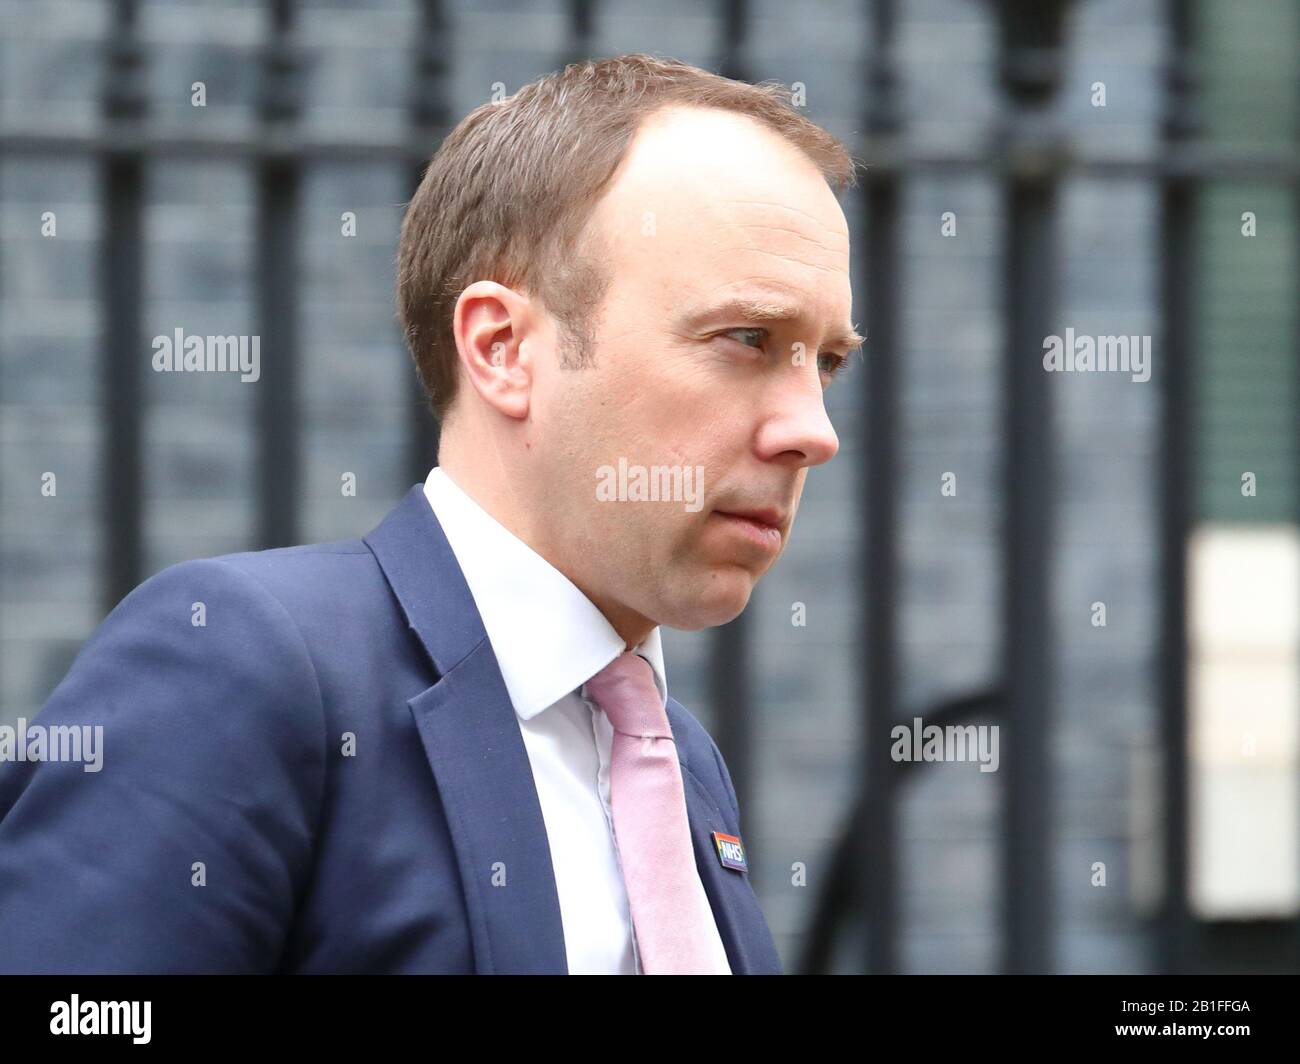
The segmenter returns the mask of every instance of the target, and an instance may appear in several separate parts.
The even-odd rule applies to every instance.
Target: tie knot
[[[585,683],[587,696],[595,701],[606,714],[616,732],[637,737],[673,738],[666,713],[656,684],[652,668],[647,660],[635,652],[625,651]]]

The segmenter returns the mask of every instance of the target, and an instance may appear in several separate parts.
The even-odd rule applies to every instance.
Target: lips
[[[781,511],[774,508],[759,508],[755,509],[720,510],[717,512],[732,516],[744,518],[771,529],[779,531],[785,526],[785,518]]]
[[[721,527],[725,527],[736,541],[748,544],[750,548],[774,557],[780,552],[784,543],[780,512],[773,509],[749,509],[732,511],[715,510],[714,514]]]

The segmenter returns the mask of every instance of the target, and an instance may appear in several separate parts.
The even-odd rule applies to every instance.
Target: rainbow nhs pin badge
[[[747,874],[747,864],[742,842],[739,837],[715,831],[711,833],[720,862],[723,866]]]

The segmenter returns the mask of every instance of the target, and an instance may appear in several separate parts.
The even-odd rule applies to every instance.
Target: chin
[[[688,601],[676,601],[671,618],[664,621],[669,627],[689,631],[722,625],[734,620],[748,604],[753,588],[753,578],[746,572],[718,573],[704,590],[697,585],[690,589],[694,593]]]

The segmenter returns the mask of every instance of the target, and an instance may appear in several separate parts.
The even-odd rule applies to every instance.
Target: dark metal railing
[[[866,531],[859,592],[867,646],[860,686],[866,697],[862,716],[867,725],[860,749],[864,787],[861,831],[850,831],[849,838],[858,840],[857,867],[870,871],[860,882],[867,930],[863,971],[882,973],[898,971],[898,806],[894,767],[886,740],[897,714],[898,658],[898,526],[897,481],[899,457],[899,329],[901,240],[899,235],[901,175],[897,168],[868,166],[864,179],[867,270],[868,372],[862,375],[861,405],[867,416],[866,454],[858,490],[860,524]],[[874,144],[896,143],[902,123],[894,50],[895,13],[893,0],[872,4],[874,45],[868,70],[866,126]],[[820,949],[818,935],[812,935],[811,949]]]
[[[105,613],[141,581],[143,553],[141,414],[144,405],[141,330],[143,290],[143,259],[144,161],[136,143],[139,137],[125,137],[120,145],[110,140],[101,154],[102,196],[105,205],[101,286],[104,327],[102,393],[105,406],[105,437],[101,470],[101,509],[106,542],[103,603]],[[143,53],[135,34],[137,5],[133,0],[120,0],[115,6],[116,17],[107,42],[108,62],[103,101],[103,119],[106,130],[139,130],[147,117],[147,107],[143,89]]]
[[[1165,175],[1161,189],[1161,251],[1160,306],[1164,338],[1162,464],[1164,474],[1161,489],[1161,647],[1158,715],[1162,753],[1163,848],[1164,886],[1156,923],[1156,950],[1162,971],[1188,972],[1198,954],[1189,904],[1189,788],[1187,686],[1186,546],[1192,518],[1193,483],[1191,422],[1193,373],[1193,287],[1195,283],[1195,179],[1185,174]],[[1165,143],[1173,148],[1188,142],[1197,129],[1193,109],[1194,68],[1192,10],[1189,0],[1169,3],[1171,50],[1166,70],[1163,133]]]
[[[999,19],[1001,83],[1006,96],[1000,135],[983,148],[965,154],[917,153],[900,137],[892,63],[893,0],[875,0],[868,70],[867,134],[861,153],[871,163],[864,183],[871,363],[861,398],[870,431],[861,482],[864,580],[859,597],[867,643],[861,680],[865,734],[861,788],[833,852],[828,882],[816,905],[799,971],[825,971],[831,963],[836,933],[852,918],[866,921],[866,972],[898,971],[898,812],[900,784],[917,770],[890,762],[887,737],[900,719],[896,695],[898,351],[898,190],[901,176],[930,171],[984,172],[1003,181],[1007,222],[1003,533],[1003,653],[1000,690],[974,693],[933,707],[923,716],[940,727],[957,720],[994,720],[1006,725],[1001,878],[1004,972],[1055,971],[1050,846],[1052,839],[1052,639],[1050,622],[1052,419],[1049,388],[1034,358],[1052,327],[1057,267],[1057,187],[1066,174],[1113,179],[1138,177],[1159,182],[1162,194],[1160,306],[1164,324],[1161,528],[1160,743],[1163,895],[1153,927],[1155,961],[1163,972],[1187,972],[1204,965],[1201,928],[1190,912],[1186,545],[1193,515],[1192,402],[1197,188],[1210,179],[1243,178],[1288,182],[1300,192],[1300,154],[1293,145],[1278,149],[1226,147],[1194,140],[1195,41],[1192,0],[1166,0],[1171,39],[1162,148],[1157,158],[1081,153],[1051,125],[1047,112],[1056,91],[1067,0],[989,0]]]
[[[871,45],[865,66],[865,133],[854,154],[871,161],[861,186],[870,353],[859,399],[867,420],[866,453],[856,499],[863,529],[859,602],[867,649],[861,664],[862,786],[834,852],[832,881],[813,914],[801,969],[824,970],[839,930],[852,918],[866,925],[864,971],[899,971],[899,790],[917,772],[890,760],[888,736],[895,722],[911,718],[898,706],[898,522],[901,205],[904,181],[924,173],[982,173],[1002,181],[1006,209],[1003,548],[1003,653],[997,690],[975,692],[929,710],[929,721],[996,720],[1006,725],[1001,877],[1004,971],[1048,971],[1054,968],[1051,866],[1052,758],[1050,581],[1052,433],[1051,393],[1032,353],[1052,329],[1057,267],[1057,190],[1064,175],[1157,180],[1162,193],[1163,434],[1160,714],[1163,765],[1165,895],[1155,929],[1163,970],[1184,972],[1194,965],[1196,928],[1189,907],[1185,544],[1191,520],[1192,287],[1196,278],[1194,213],[1198,188],[1210,177],[1268,179],[1300,188],[1300,151],[1220,146],[1195,140],[1192,0],[1166,0],[1172,43],[1162,147],[1157,158],[1079,150],[1048,122],[1060,70],[1066,0],[986,0],[998,20],[1004,111],[998,134],[982,147],[954,152],[920,150],[905,139],[895,59],[895,0],[870,2]],[[294,2],[270,0],[257,124],[241,132],[153,125],[143,90],[146,58],[137,33],[137,0],[113,0],[100,129],[74,132],[34,124],[0,129],[0,150],[13,155],[84,155],[100,160],[104,222],[100,291],[104,314],[103,601],[107,611],[142,580],[143,218],[147,169],[159,157],[244,159],[257,173],[257,314],[268,351],[259,396],[259,546],[297,542],[302,475],[298,321],[299,215],[305,171],[319,161],[386,161],[404,170],[412,191],[451,121],[447,66],[453,43],[443,3],[420,1],[406,131],[338,137],[313,135],[299,123],[302,66],[294,41]],[[718,738],[744,808],[754,795],[749,627],[743,615],[714,632],[710,690]],[[422,479],[436,457],[438,430],[412,369],[406,465],[408,480]],[[718,71],[745,79],[749,7],[745,0],[723,0]],[[575,0],[563,62],[588,56],[595,33],[595,0]]]
[[[1050,744],[1052,623],[1050,609],[1053,463],[1052,394],[1039,358],[1043,337],[1055,331],[1058,263],[1057,227],[1060,138],[1047,121],[1059,87],[1065,4],[1016,0],[999,4],[1000,74],[1007,101],[1000,133],[1004,155],[1022,162],[1006,176],[1004,190],[1007,233],[1003,314],[1005,319],[1003,457],[1003,557],[1002,682],[1004,689],[1001,898],[1005,972],[1051,971],[1051,861],[1052,753]]]

